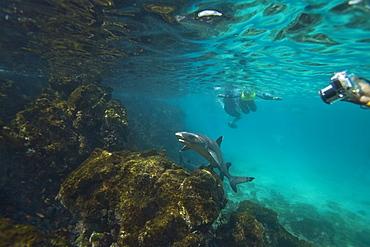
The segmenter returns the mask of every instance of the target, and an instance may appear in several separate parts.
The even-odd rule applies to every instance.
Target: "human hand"
[[[366,82],[365,82],[359,78],[356,78],[357,81],[359,86],[360,86],[361,90],[359,97],[352,98],[347,100],[342,100],[345,101],[346,101],[360,105],[365,105],[369,107],[370,107],[370,84]]]

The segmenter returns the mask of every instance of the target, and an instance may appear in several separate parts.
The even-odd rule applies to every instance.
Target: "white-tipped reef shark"
[[[215,141],[204,135],[190,132],[177,132],[175,134],[179,141],[185,145],[180,151],[183,151],[191,149],[193,150],[202,156],[208,161],[210,162],[210,168],[216,168],[219,170],[221,179],[225,176],[229,179],[230,185],[234,192],[238,192],[237,191],[236,185],[240,183],[251,182],[255,177],[242,177],[234,176],[230,175],[229,170],[231,163],[224,161],[223,155],[220,149],[220,145],[222,141],[222,136]]]

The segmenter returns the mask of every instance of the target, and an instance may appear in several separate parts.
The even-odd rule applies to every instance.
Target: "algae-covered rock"
[[[109,152],[97,148],[90,157],[79,167],[69,175],[61,187],[58,197],[63,205],[70,210],[85,228],[80,234],[80,239],[88,239],[93,231],[103,233],[113,233],[113,240],[120,246],[204,246],[199,244],[206,242],[206,234],[210,229],[211,224],[216,220],[221,209],[225,207],[227,201],[222,188],[221,181],[213,171],[205,169],[200,169],[190,174],[164,156],[154,150],[133,153],[129,151]]]
[[[84,85],[80,86],[73,91],[69,96],[67,101],[68,105],[70,111],[76,112],[80,110],[98,109],[97,114],[102,114],[106,102],[110,100],[111,96],[112,88],[106,85],[87,84],[89,85]]]
[[[56,231],[48,235],[46,235],[40,230],[34,226],[17,224],[13,220],[6,218],[2,218],[0,221],[0,247],[9,247],[7,246],[21,247],[25,246],[30,247],[37,247],[41,246],[46,247],[66,247],[70,246],[66,234],[61,233]]]
[[[64,226],[68,225],[67,220],[54,220],[66,211],[61,207],[57,207],[54,199],[59,190],[61,183],[67,175],[85,160],[95,148],[105,148],[111,150],[120,150],[129,147],[128,128],[125,109],[119,101],[111,100],[111,87],[98,84],[89,84],[78,87],[68,98],[52,89],[44,89],[37,100],[16,114],[15,118],[7,126],[0,121],[1,131],[0,136],[2,153],[6,154],[0,160],[0,167],[3,172],[0,178],[0,186],[3,203],[7,209],[2,216],[9,217],[22,223],[36,222],[36,226],[44,230],[56,229],[60,227],[60,222],[63,222]]]
[[[278,221],[276,212],[258,205],[249,201],[242,201],[236,211],[231,213],[229,220],[220,225],[217,230],[218,237],[224,246],[238,246],[242,247],[253,246],[276,246],[287,247],[314,246],[309,243],[299,239],[288,232]]]
[[[265,246],[263,240],[264,229],[261,223],[257,221],[255,217],[248,212],[244,211],[245,212],[234,212],[232,213],[230,222],[232,229],[230,232],[232,238],[235,242],[235,246],[256,246],[260,247]]]
[[[22,110],[27,103],[30,103],[31,99],[28,95],[25,95],[26,92],[21,91],[21,88],[14,81],[10,80],[5,80],[0,78],[0,120],[6,123],[12,118],[13,118],[18,111]]]
[[[80,148],[79,152],[82,154],[89,154],[97,147],[114,151],[124,149],[128,147],[128,129],[126,117],[126,111],[122,104],[117,100],[111,100],[111,96],[112,88],[106,85],[89,84],[80,86],[70,94],[67,100],[68,109],[68,113],[73,120],[72,125],[80,135],[79,136]]]
[[[319,245],[324,246],[328,243],[333,243],[333,237],[335,234],[335,230],[333,226],[327,221],[323,220],[318,220],[307,218],[302,218],[304,219],[296,220],[291,222],[292,231],[297,235],[302,237],[304,239],[311,240],[315,243]]]
[[[43,233],[40,230],[33,226],[30,226],[14,224],[14,221],[6,218],[2,218],[4,219],[0,219],[0,247],[11,246],[41,246],[47,244],[47,239]]]

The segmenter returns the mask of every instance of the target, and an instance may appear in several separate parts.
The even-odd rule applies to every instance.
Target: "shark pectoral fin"
[[[216,153],[212,151],[209,151],[209,153],[213,159],[218,165],[219,163],[220,162],[218,157]]]
[[[227,170],[229,170],[230,166],[231,168],[232,163],[231,162],[227,162],[225,163],[226,165]]]
[[[185,146],[179,151],[184,151],[192,149],[190,148],[186,146]]]
[[[221,143],[223,139],[223,136],[220,136],[215,142],[217,143],[220,148]]]
[[[206,164],[206,167],[209,167],[213,169],[218,168],[218,166],[216,166],[211,163],[210,162],[207,166]]]

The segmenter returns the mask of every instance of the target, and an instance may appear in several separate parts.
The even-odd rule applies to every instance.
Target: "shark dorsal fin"
[[[227,162],[225,163],[226,165],[227,170],[229,170],[229,169],[232,164],[231,162]]]
[[[220,146],[223,139],[223,136],[220,136],[216,141],[216,142],[220,148]]]

